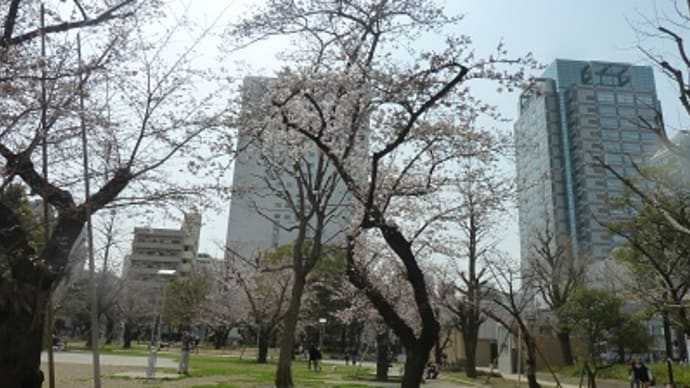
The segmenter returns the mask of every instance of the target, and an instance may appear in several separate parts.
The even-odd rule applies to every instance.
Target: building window
[[[618,126],[618,121],[617,119],[609,118],[602,118],[600,121],[600,125],[604,128],[617,128]]]
[[[629,132],[625,131],[621,133],[621,135],[623,140],[634,141],[636,142],[639,141],[639,137],[637,132]]]
[[[649,132],[644,132],[640,134],[640,135],[643,141],[656,142],[658,141],[658,137],[656,134]]]
[[[638,124],[636,120],[634,119],[622,119],[621,121],[620,119],[620,124],[621,128],[634,129],[638,128]]]
[[[635,144],[625,143],[627,144],[623,144],[622,149],[623,147],[623,151],[628,152],[639,152],[641,151],[640,144]]]
[[[638,105],[648,106],[652,106],[653,104],[653,99],[651,95],[637,95],[636,97]]]
[[[652,119],[656,117],[656,111],[652,109],[640,108],[642,109],[638,109],[638,111],[639,115],[644,117],[647,119]]]
[[[624,116],[635,116],[635,110],[632,108],[627,107],[625,108],[620,108],[618,109],[619,115]]]
[[[600,106],[599,109],[599,113],[603,115],[610,115],[614,116],[616,115],[616,111],[615,107],[611,106]]]
[[[610,144],[606,144],[606,150],[612,152],[619,152],[620,150],[620,145],[617,143],[614,143]],[[618,137],[617,133],[613,132],[613,134],[611,135],[611,132],[613,131],[605,131],[610,133],[608,134],[614,138],[612,139],[617,139]]]
[[[622,162],[622,158],[621,155],[613,154],[606,154],[605,161],[605,163],[610,164],[614,163],[617,164],[621,163]]]
[[[619,93],[617,97],[618,97],[618,102],[624,104],[630,104],[634,103],[634,99],[632,94],[628,93]]]
[[[615,101],[615,95],[613,92],[603,91],[599,91],[597,94],[597,101],[601,102],[610,103],[614,103]]]

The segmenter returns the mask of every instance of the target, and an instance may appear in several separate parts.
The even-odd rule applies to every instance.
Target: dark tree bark
[[[390,363],[390,344],[388,332],[387,331],[382,333],[378,333],[376,337],[377,360],[376,363],[376,381],[388,381],[388,371]]]
[[[560,348],[563,361],[564,365],[574,365],[573,353],[572,348],[570,336],[570,331],[566,329],[559,329],[556,333]]]
[[[419,388],[424,376],[423,376],[426,364],[428,361],[428,357],[430,346],[425,352],[421,346],[416,353],[414,349],[406,349],[406,358],[404,366],[404,373],[401,388]],[[413,350],[411,353],[410,350]]]
[[[12,388],[41,388],[44,379],[40,367],[40,356],[42,349],[42,341],[45,322],[45,309],[49,293],[43,290],[32,289],[28,287],[11,289],[6,285],[0,289],[4,297],[13,296],[18,303],[29,302],[24,306],[18,309],[12,308],[17,306],[12,306],[0,310],[0,358],[0,378],[3,387]]]
[[[267,363],[267,357],[269,345],[269,336],[270,334],[267,330],[259,329],[258,349],[257,362],[261,364]]]
[[[132,335],[132,323],[128,320],[124,322],[123,333],[123,346],[122,344],[123,349],[130,349],[131,347]]]
[[[225,326],[219,326],[214,329],[213,336],[214,349],[218,350],[226,346],[229,333],[231,329]]]
[[[291,367],[294,354],[294,337],[301,303],[301,299],[305,286],[305,277],[296,277],[294,281],[292,289],[290,303],[284,319],[284,325],[281,338],[279,362],[277,367],[275,383],[277,388],[289,388],[294,386],[291,371]]]
[[[476,367],[476,352],[477,346],[478,330],[475,330],[468,328],[466,334],[463,330],[464,347],[466,360],[465,372],[467,377],[476,378],[478,375]]]
[[[596,378],[597,370],[592,370],[589,366],[587,362],[586,361],[584,367],[587,375],[588,383],[588,388],[596,388]]]
[[[354,237],[348,235],[348,248],[347,257],[348,263],[347,274],[350,282],[363,292],[375,307],[386,324],[399,339],[406,352],[406,362],[401,387],[406,388],[419,387],[425,367],[439,334],[440,326],[432,307],[423,273],[417,262],[410,243],[397,228],[386,225],[377,225],[388,245],[396,254],[405,266],[407,273],[407,281],[412,286],[415,302],[423,325],[419,337],[415,336],[414,330],[398,315],[394,308],[380,291],[370,283],[366,276],[359,272],[354,262]]]
[[[529,388],[539,388],[539,385],[537,381],[536,370],[536,344],[531,336],[528,336],[525,340],[527,351],[527,355],[526,366],[527,364],[526,375],[527,379]]]

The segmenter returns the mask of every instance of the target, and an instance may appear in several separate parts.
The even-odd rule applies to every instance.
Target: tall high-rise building
[[[556,59],[546,70],[533,87],[522,94],[519,101],[519,117],[513,128],[517,150],[516,164],[519,186],[519,220],[522,264],[535,256],[533,250],[547,229],[555,236],[553,244],[567,242],[575,257],[588,257],[594,262],[603,262],[620,241],[601,224],[625,215],[611,209],[607,201],[623,194],[623,186],[615,176],[596,162],[598,157],[618,172],[628,176],[636,174],[633,163],[643,163],[658,149],[658,137],[645,126],[645,121],[653,123],[660,108],[656,93],[652,67],[609,62]]]
[[[292,155],[295,151],[293,141],[299,141],[299,135],[276,128],[266,128],[259,139],[253,130],[245,128],[238,128],[238,146],[239,152],[234,164],[233,189],[230,206],[226,240],[226,258],[239,257],[249,260],[256,252],[292,243],[297,236],[298,217],[289,202],[309,193],[299,194],[298,184],[303,190],[306,186],[297,182],[297,177],[280,168],[281,164],[288,169],[298,156],[306,176],[300,178],[315,181],[317,161],[320,152],[310,141],[305,141],[299,155]],[[334,244],[345,241],[343,232],[350,222],[352,211],[352,203],[346,187],[336,174],[337,181],[328,204],[334,210],[322,229],[323,243]],[[262,110],[258,108],[273,79],[264,77],[246,77],[242,87],[242,110],[244,115],[257,115]],[[307,231],[307,239],[315,232],[310,227]],[[325,176],[335,171],[328,165]]]

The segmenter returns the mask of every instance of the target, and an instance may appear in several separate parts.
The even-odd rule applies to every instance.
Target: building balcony
[[[181,240],[175,242],[159,242],[139,241],[135,241],[133,245],[133,249],[167,249],[182,250],[183,244]]]
[[[153,255],[137,254],[133,254],[130,258],[131,262],[135,263],[138,262],[180,262],[180,256],[176,255],[175,256],[163,255]]]

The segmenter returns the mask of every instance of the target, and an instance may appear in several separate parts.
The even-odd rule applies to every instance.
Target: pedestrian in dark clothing
[[[631,388],[648,388],[651,380],[651,372],[641,360],[640,358],[636,358],[632,363],[629,371],[631,382]]]
[[[321,369],[319,363],[320,358],[321,360],[321,353],[319,348],[315,346],[314,346],[309,349],[309,354],[308,369],[312,369],[311,368],[313,364],[313,370],[316,371],[320,371]]]
[[[430,361],[427,365],[426,372],[426,379],[436,379],[439,373],[437,365]]]

